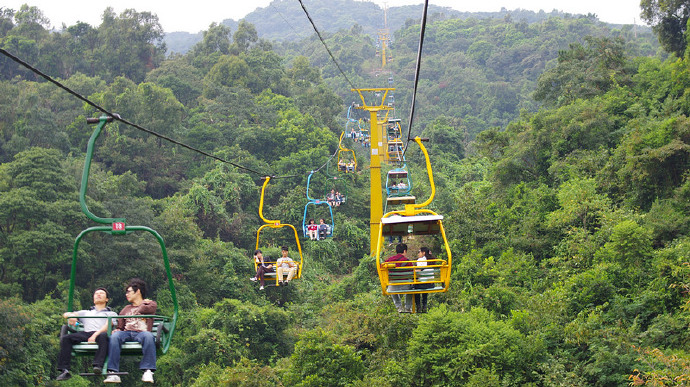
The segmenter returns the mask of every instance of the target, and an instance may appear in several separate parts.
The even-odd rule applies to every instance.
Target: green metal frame
[[[179,308],[166,248],[162,237],[154,230],[145,226],[128,226],[124,218],[104,218],[94,215],[88,208],[86,204],[86,194],[88,186],[89,174],[94,151],[95,143],[107,123],[112,121],[112,117],[102,116],[97,119],[87,119],[88,123],[98,123],[88,142],[87,149],[81,183],[80,195],[80,205],[83,212],[89,219],[102,224],[109,224],[109,226],[94,226],[82,231],[76,238],[73,251],[68,298],[68,311],[73,311],[74,291],[76,279],[78,248],[82,239],[86,234],[97,231],[108,233],[115,236],[128,234],[137,231],[146,231],[153,235],[160,245],[174,308],[173,317],[161,316],[155,317],[163,319],[167,331],[158,350],[162,354],[166,353],[170,345],[174,332],[179,312]]]

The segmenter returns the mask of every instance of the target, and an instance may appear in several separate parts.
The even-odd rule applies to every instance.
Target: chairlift
[[[154,229],[144,226],[128,225],[125,218],[105,218],[99,217],[90,211],[86,203],[86,194],[88,185],[90,169],[94,151],[95,143],[106,124],[113,121],[113,117],[103,116],[99,118],[88,118],[87,123],[97,125],[88,142],[83,171],[79,196],[81,209],[88,218],[103,225],[88,228],[84,230],[76,237],[73,249],[67,309],[68,313],[74,311],[74,298],[80,241],[91,232],[101,232],[118,238],[123,237],[135,232],[144,231],[154,236],[160,247],[173,307],[172,315],[140,315],[131,317],[153,318],[154,322],[153,335],[154,333],[156,350],[159,356],[167,353],[174,334],[179,312],[179,307],[166,248],[163,238]],[[93,356],[98,348],[97,343],[83,342],[72,346],[72,356]],[[134,342],[123,343],[121,356],[142,356],[141,344]],[[107,333],[110,337],[113,327],[113,320],[117,317],[106,317],[108,321]],[[75,331],[75,328],[64,325],[61,331],[61,336]],[[94,373],[84,373],[83,376],[94,376]],[[103,370],[107,370],[107,358]]]
[[[416,136],[415,141],[420,147],[424,154],[431,192],[430,196],[425,202],[418,204],[406,204],[404,210],[392,211],[383,215],[377,241],[376,252],[376,265],[383,294],[415,294],[445,292],[449,288],[452,263],[452,256],[443,225],[443,216],[436,213],[426,208],[432,201],[435,195],[435,187],[432,170],[428,154],[420,138]],[[414,266],[402,266],[397,268],[395,264],[383,262],[381,254],[384,239],[388,237],[408,237],[412,235],[424,235],[439,236],[444,247],[445,259],[441,258],[426,262],[425,270],[433,270],[433,277],[426,274],[420,276],[420,269],[415,269],[416,260],[407,260]],[[388,285],[411,285],[411,289],[405,290],[388,291]],[[428,285],[430,282],[434,286],[429,288],[415,288],[415,285]]]

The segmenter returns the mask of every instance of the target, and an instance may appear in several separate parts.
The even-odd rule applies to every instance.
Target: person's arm
[[[77,323],[80,311],[74,311],[72,312],[67,312],[63,313],[63,318],[68,319],[67,323],[70,325],[75,326],[76,322]]]
[[[109,320],[105,319],[105,322],[101,328],[93,333],[87,340],[87,342],[95,343],[97,337],[102,333],[106,332],[108,328],[108,321]]]
[[[126,323],[126,318],[125,318],[128,312],[131,308],[131,305],[127,305],[121,310],[119,314],[120,318],[117,319],[117,327],[112,331],[123,331],[125,327]]]
[[[139,314],[145,315],[150,314],[155,314],[157,309],[157,304],[155,301],[148,299],[144,299],[139,309]]]

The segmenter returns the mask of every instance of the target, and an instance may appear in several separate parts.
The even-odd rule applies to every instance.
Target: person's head
[[[419,257],[424,256],[428,259],[433,259],[433,257],[428,247],[421,247],[418,253]]]
[[[262,258],[263,256],[262,251],[260,249],[256,249],[254,252],[254,257],[258,258]]]
[[[138,278],[132,278],[129,282],[126,288],[126,296],[127,300],[131,303],[136,301],[141,300],[146,298],[146,283],[142,280]]]
[[[320,224],[324,224],[325,222],[326,221],[322,218],[319,220]]]
[[[289,250],[287,246],[282,246],[281,248],[281,252],[284,258],[285,257],[288,255]]]
[[[109,293],[106,288],[102,287],[98,287],[94,292],[93,297],[94,304],[106,304],[109,302],[110,296],[109,298]]]
[[[396,245],[396,253],[399,254],[404,254],[407,250],[407,245],[403,243],[401,243]]]
[[[310,219],[309,222],[309,224],[315,224],[315,223],[314,219]]]

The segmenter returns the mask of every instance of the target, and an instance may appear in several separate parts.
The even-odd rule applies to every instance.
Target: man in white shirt
[[[94,373],[101,373],[102,369],[108,349],[109,339],[107,335],[108,322],[107,318],[86,318],[89,317],[98,317],[117,316],[117,313],[111,310],[107,305],[109,299],[109,295],[106,289],[101,287],[96,289],[93,296],[94,305],[88,310],[83,310],[72,312],[64,312],[63,317],[68,319],[69,325],[83,324],[84,330],[62,336],[60,340],[60,349],[57,368],[62,372],[55,380],[61,381],[71,378],[70,367],[72,346],[77,343],[86,341],[91,343],[95,342],[99,345],[94,357],[93,365]],[[113,320],[113,325],[117,321]]]
[[[287,286],[288,284],[296,274],[298,268],[296,263],[288,256],[288,246],[282,246],[281,250],[282,256],[276,261],[278,281],[279,280],[281,285]],[[283,275],[287,270],[287,280],[283,282]]]

